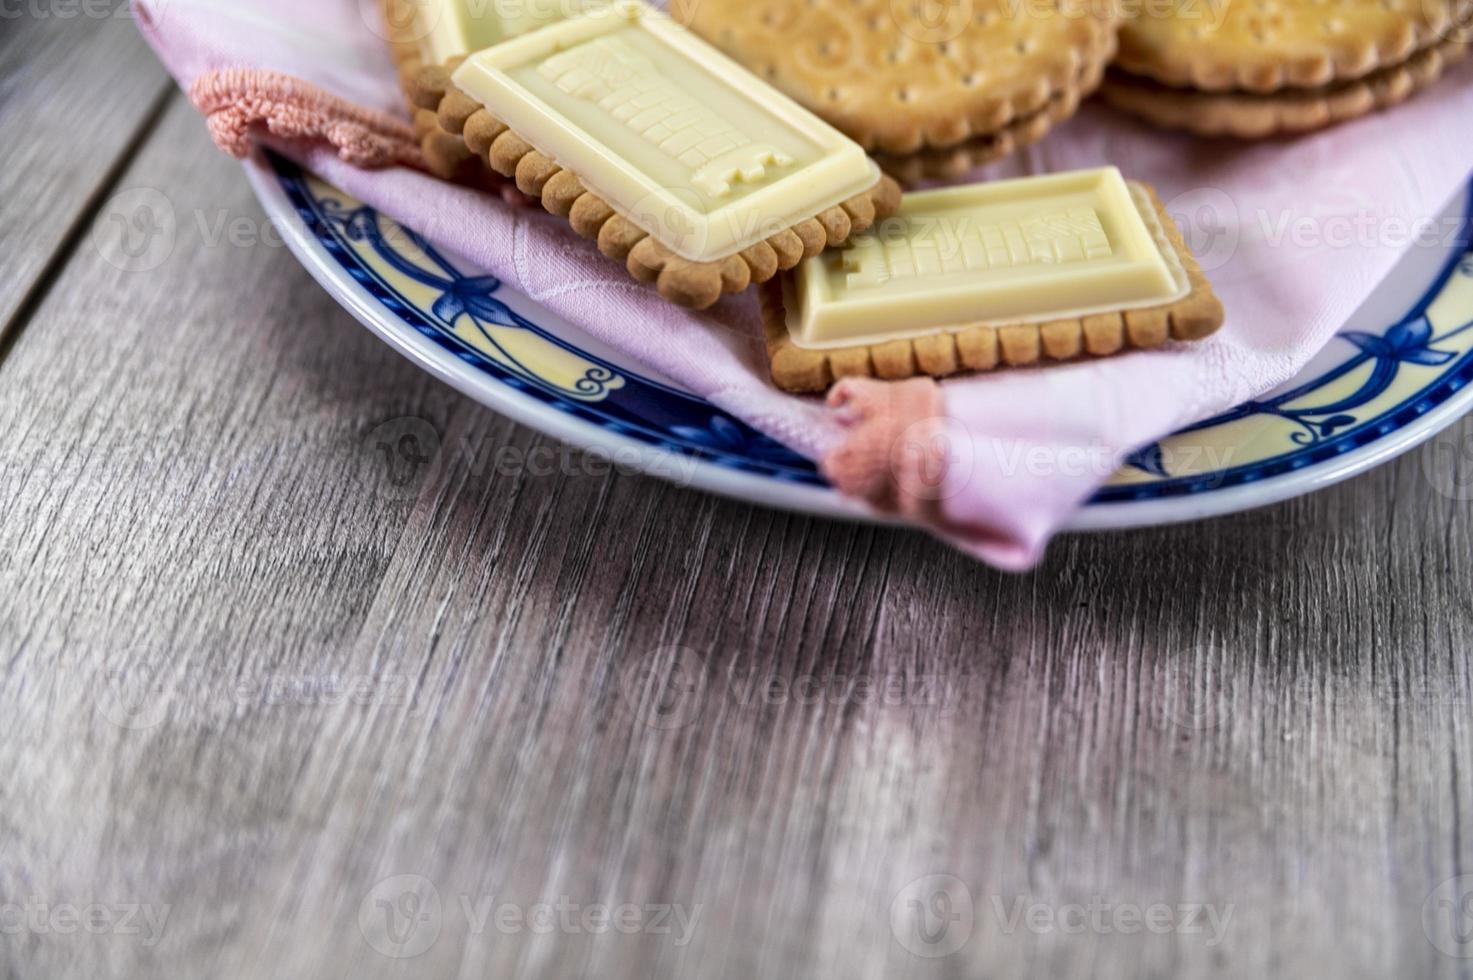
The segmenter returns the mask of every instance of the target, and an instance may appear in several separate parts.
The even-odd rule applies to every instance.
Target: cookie
[[[566,218],[580,235],[595,242],[601,254],[625,265],[632,277],[656,285],[663,298],[690,309],[706,309],[726,294],[743,292],[752,284],[761,284],[827,248],[840,246],[895,210],[902,194],[897,183],[885,176],[870,190],[719,261],[695,262],[683,259],[586,187],[576,173],[563,169],[481,107],[461,122],[465,145],[493,172],[513,180],[520,191],[536,199],[551,213]]]
[[[1287,89],[1316,89],[1366,77],[1382,69],[1406,64],[1416,53],[1447,42],[1473,7],[1473,0],[1196,0],[1169,0],[1169,6],[1146,9],[1122,25],[1117,69],[1170,86],[1208,92],[1272,93]]]
[[[450,73],[462,58],[455,57],[442,64],[427,63],[423,32],[416,19],[424,6],[415,0],[381,0],[384,30],[428,169],[439,178],[487,190],[500,190],[507,183],[464,145],[464,141],[443,131],[438,122],[438,110],[448,91]]]
[[[892,159],[973,144],[985,154],[1017,144],[1020,133],[1036,139],[1080,93],[1080,81],[1111,60],[1119,16],[1112,0],[975,0],[941,7],[939,18],[929,17],[936,5],[874,0],[672,0],[672,15],[868,149]]]
[[[1362,117],[1398,104],[1437,82],[1447,69],[1467,56],[1469,41],[1460,35],[1417,52],[1404,63],[1378,70],[1362,78],[1313,89],[1286,89],[1265,95],[1246,92],[1208,92],[1174,88],[1120,71],[1111,71],[1101,89],[1102,101],[1160,127],[1190,132],[1200,136],[1254,139],[1308,132]]]
[[[451,149],[438,163],[445,170],[467,159],[514,185],[598,245],[598,250],[677,305],[699,310],[772,277],[866,229],[898,208],[901,190],[851,141],[646,5],[627,3],[561,22],[471,56],[452,71],[420,67],[407,84],[416,106],[434,115],[425,154]]]
[[[1002,159],[1042,139],[1058,124],[1068,120],[1076,113],[1081,101],[1098,90],[1105,72],[1103,62],[1090,64],[1075,89],[1053,96],[1043,110],[1014,121],[992,135],[972,139],[953,147],[942,149],[926,149],[907,156],[876,154],[876,160],[884,171],[906,186],[929,180],[950,180],[959,178],[977,169]]]
[[[1224,323],[1224,308],[1155,191],[1144,184],[1125,184],[1116,171],[1106,171],[976,185],[980,196],[1012,184],[1022,188],[1034,218],[993,224],[978,210],[952,224],[966,235],[938,238],[937,208],[952,207],[956,189],[931,193],[941,204],[934,208],[916,201],[928,195],[910,195],[897,223],[915,206],[924,217],[907,229],[881,227],[841,254],[844,265],[802,270],[820,276],[841,272],[846,285],[811,288],[792,274],[766,286],[760,297],[772,377],[776,386],[793,393],[818,393],[844,377],[873,377],[893,381],[918,376],[942,378],[961,373],[1112,355],[1127,350],[1159,347],[1170,340],[1195,341],[1214,334]],[[949,292],[975,282],[976,296],[963,293],[954,303],[960,308],[1003,308],[1026,300],[1037,313],[1047,302],[1057,303],[1061,280],[1041,281],[1024,299],[1008,295],[1005,280],[1073,270],[1094,259],[1114,267],[1129,257],[1147,269],[1150,249],[1136,247],[1126,229],[1127,209],[1138,218],[1158,254],[1171,270],[1172,290],[1113,310],[1074,313],[1064,310],[1004,317],[997,322],[879,335],[848,345],[839,340],[860,318],[909,317],[920,303],[900,280],[949,272],[944,285]],[[1079,182],[1099,179],[1101,206],[1080,205]],[[828,323],[813,314],[813,296],[823,297],[836,316]],[[795,335],[805,333],[826,345],[799,344]],[[857,303],[869,303],[874,313],[854,310]],[[1111,204],[1126,192],[1130,205]],[[939,294],[942,282],[922,286]],[[1044,189],[1030,199],[1030,184]],[[885,289],[895,290],[890,297],[874,297]],[[930,254],[916,245],[930,241]]]

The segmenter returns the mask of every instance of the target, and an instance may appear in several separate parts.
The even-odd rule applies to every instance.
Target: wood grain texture
[[[1473,423],[1358,481],[1292,503],[1203,525],[1062,539],[1036,574],[1008,578],[915,533],[795,518],[614,471],[491,414],[425,377],[351,322],[277,244],[210,244],[221,219],[247,232],[263,220],[235,165],[212,152],[197,119],[179,102],[118,185],[165,191],[178,222],[174,248],[154,271],[129,273],[80,248],[0,368],[0,895],[0,977],[357,977],[1468,977],[1470,961],[1439,952],[1452,934],[1435,888],[1473,870],[1472,811]],[[952,919],[937,946],[918,940],[908,900],[929,898],[931,875],[951,876]],[[55,915],[63,903],[151,909],[93,935]],[[1120,931],[1119,909],[1170,906],[1169,932]],[[638,906],[630,935],[581,917],[595,904]],[[1110,905],[1104,926],[1080,925],[1072,905]],[[513,919],[547,902],[553,931]],[[1220,920],[1181,919],[1182,904],[1210,903]],[[660,919],[644,906],[678,906],[694,920]]]
[[[8,244],[0,253],[0,332],[2,336],[79,221],[85,220],[107,190],[115,166],[147,124],[174,85],[145,46],[123,0],[98,0],[86,3],[17,3],[5,9],[0,32],[0,133],[0,202],[0,239]]]

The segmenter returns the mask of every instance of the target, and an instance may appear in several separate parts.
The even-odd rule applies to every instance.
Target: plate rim
[[[832,487],[783,480],[738,469],[654,445],[561,412],[453,355],[412,327],[346,271],[298,212],[267,152],[257,146],[243,163],[249,185],[288,247],[314,280],[365,327],[412,363],[481,404],[520,423],[584,450],[639,453],[639,470],[686,488],[698,489],[740,501],[816,516],[889,524],[901,523],[835,491]],[[1223,488],[1137,500],[1087,502],[1061,530],[1081,532],[1136,529],[1189,523],[1270,506],[1333,486],[1377,467],[1426,443],[1473,409],[1473,385],[1469,383],[1411,421],[1333,457],[1269,477]],[[1471,250],[1466,239],[1451,255],[1426,295],[1437,295]],[[1473,226],[1473,190],[1469,190],[1462,235]],[[286,160],[287,165],[307,174],[306,168]],[[1398,411],[1414,399],[1398,404]]]

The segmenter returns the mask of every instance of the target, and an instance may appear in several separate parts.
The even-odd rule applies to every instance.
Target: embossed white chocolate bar
[[[415,34],[419,39],[421,57],[427,64],[443,65],[447,60],[486,48],[564,18],[570,8],[585,9],[603,5],[607,0],[417,0],[414,21]]]
[[[1103,169],[988,183],[906,195],[897,214],[842,248],[803,261],[785,284],[786,319],[793,342],[802,348],[821,349],[910,338],[968,326],[1039,323],[1155,306],[1181,300],[1191,292],[1187,274],[1146,192],[1126,182],[1117,168]]]
[[[857,144],[659,12],[641,3],[619,2],[474,54],[455,72],[454,83],[534,147],[580,178],[585,186],[684,259],[704,263],[729,256],[874,187],[880,171]]]

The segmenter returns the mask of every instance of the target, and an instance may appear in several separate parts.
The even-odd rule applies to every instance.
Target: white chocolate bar
[[[542,153],[579,177],[585,186],[682,258],[702,263],[730,256],[872,188],[881,174],[860,146],[659,12],[641,3],[620,2],[497,45],[469,57],[454,74],[454,83]]]
[[[994,182],[906,195],[897,214],[842,248],[803,261],[784,285],[788,327],[794,344],[813,350],[910,338],[968,326],[1047,322],[1162,305],[1185,298],[1191,292],[1187,274],[1145,190],[1129,185],[1114,167],[1048,176]]]
[[[606,0],[417,0],[414,27],[420,42],[420,56],[427,64],[442,65],[451,58],[466,55],[562,19],[569,9],[586,9]]]

